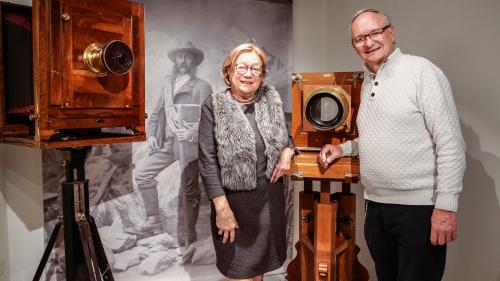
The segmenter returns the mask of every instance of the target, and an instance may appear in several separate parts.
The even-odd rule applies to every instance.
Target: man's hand
[[[230,207],[225,195],[222,195],[211,199],[214,204],[216,212],[216,223],[218,230],[218,235],[223,235],[223,243],[227,243],[228,238],[231,243],[235,240],[236,232],[238,225],[234,215]]]
[[[335,159],[342,157],[343,151],[341,147],[337,145],[326,144],[321,150],[318,156],[318,162],[322,167],[326,169]]]
[[[147,142],[150,149],[154,151],[154,150],[158,150],[160,148],[159,145],[158,141],[157,141],[156,137],[152,136],[150,136],[147,138]]]
[[[434,209],[431,218],[431,229],[430,240],[433,245],[442,245],[451,242],[457,239],[457,235],[456,212],[447,211],[439,209]]]
[[[273,170],[270,180],[271,183],[276,183],[281,176],[287,175],[290,169],[291,160],[294,154],[294,152],[290,147],[286,147],[281,150],[280,156]]]
[[[193,139],[191,132],[187,129],[182,128],[175,131],[175,133],[176,137],[178,141],[192,141]]]

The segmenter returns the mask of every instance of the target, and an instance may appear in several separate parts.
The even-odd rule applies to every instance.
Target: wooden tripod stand
[[[345,174],[341,176],[334,174],[330,174],[323,178],[296,177],[292,173],[292,178],[303,180],[304,184],[304,191],[300,192],[299,199],[299,214],[300,218],[299,229],[299,240],[296,245],[297,257],[289,264],[287,280],[292,281],[368,281],[368,272],[357,260],[358,248],[355,241],[356,195],[351,193],[350,184],[358,181],[357,175]],[[304,155],[295,161],[295,165],[307,172],[307,162],[308,155]],[[331,194],[330,187],[332,181],[342,182],[342,191]],[[320,192],[314,192],[312,186],[313,180],[320,180]],[[352,159],[341,159],[341,162],[352,161]],[[349,166],[352,162],[348,162],[345,166]]]

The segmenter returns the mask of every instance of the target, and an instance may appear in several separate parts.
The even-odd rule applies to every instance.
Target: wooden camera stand
[[[359,180],[357,174],[347,173],[343,179],[327,178],[302,178],[300,174],[295,173],[291,175],[294,180],[304,180],[304,191],[299,192],[299,240],[296,245],[297,257],[289,264],[287,280],[314,281],[326,280],[357,281],[368,281],[368,273],[357,259],[358,248],[355,241],[356,203],[356,195],[351,192],[351,183],[355,183]],[[332,169],[338,169],[337,165],[348,165],[343,168],[349,168],[352,162],[358,163],[356,159],[344,158],[337,161]],[[311,153],[295,160],[295,169],[303,163],[305,159],[312,159],[315,154]],[[331,182],[339,182],[343,185],[341,192],[331,193]],[[320,192],[313,191],[313,180],[320,180]]]

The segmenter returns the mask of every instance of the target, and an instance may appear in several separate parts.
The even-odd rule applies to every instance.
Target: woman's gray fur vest
[[[257,187],[256,164],[257,160],[256,149],[256,142],[254,132],[241,107],[230,95],[226,90],[212,95],[212,103],[215,126],[214,130],[219,164],[221,169],[222,186],[230,190],[253,190]],[[273,87],[263,86],[256,92],[255,107],[255,117],[256,123],[265,145],[265,155],[267,159],[266,177],[269,179],[283,147],[288,144],[288,134],[280,95]]]

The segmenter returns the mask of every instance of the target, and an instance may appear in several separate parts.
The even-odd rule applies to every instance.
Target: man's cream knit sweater
[[[457,211],[458,198],[463,186],[462,181],[465,168],[465,147],[461,132],[460,125],[449,82],[441,70],[429,61],[423,58],[402,53],[397,48],[375,74],[366,71],[361,96],[361,103],[357,120],[359,139],[341,145],[345,155],[355,155],[359,152],[361,171],[361,180],[365,188],[365,198],[377,202],[410,205],[433,205],[437,208],[452,211]]]

